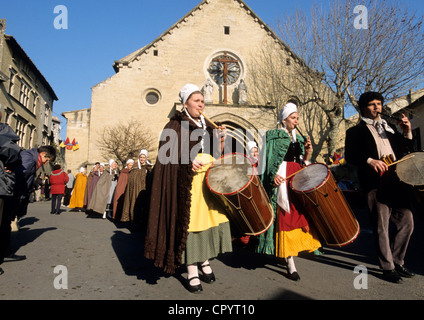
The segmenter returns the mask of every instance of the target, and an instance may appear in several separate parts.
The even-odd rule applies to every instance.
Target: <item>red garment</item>
[[[308,227],[308,223],[304,215],[305,210],[299,196],[288,186],[288,195],[289,199],[290,213],[285,212],[279,205],[278,207],[279,225],[280,231],[290,231],[295,229]],[[286,177],[300,170],[301,168],[300,164],[293,162],[287,162]],[[287,183],[291,180],[289,179]]]
[[[65,192],[65,186],[69,179],[68,175],[63,171],[60,169],[53,171],[50,177],[51,190],[50,193],[53,194],[64,194]]]
[[[39,169],[41,167],[42,163],[42,159],[40,154],[38,154],[38,156],[37,169]]]

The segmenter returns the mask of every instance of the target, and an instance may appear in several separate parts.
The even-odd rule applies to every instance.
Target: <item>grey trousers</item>
[[[414,227],[413,215],[411,209],[399,207],[392,207],[387,204],[379,202],[377,195],[377,188],[369,192],[367,196],[369,210],[370,210],[376,244],[378,258],[380,266],[383,270],[391,270],[395,268],[394,264],[400,265],[404,265],[404,259],[407,249]],[[395,228],[390,228],[390,222],[392,222]]]

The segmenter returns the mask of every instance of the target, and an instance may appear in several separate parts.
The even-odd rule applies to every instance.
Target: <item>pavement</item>
[[[256,254],[247,248],[234,245],[233,252],[215,258],[210,262],[218,281],[212,284],[203,284],[203,293],[191,295],[184,286],[187,271],[182,268],[173,276],[166,275],[143,257],[143,232],[133,232],[125,225],[116,224],[109,220],[88,216],[83,212],[73,212],[64,207],[60,215],[50,215],[50,201],[42,201],[29,204],[28,214],[20,220],[21,230],[12,233],[12,245],[17,255],[26,255],[27,260],[2,263],[4,274],[0,276],[0,300],[82,300],[159,301],[167,301],[167,306],[206,302],[222,303],[226,301],[249,301],[254,305],[255,301],[300,300],[424,300],[424,267],[423,258],[424,230],[424,214],[415,215],[415,230],[406,256],[406,266],[416,274],[414,278],[404,280],[400,285],[382,281],[374,250],[373,237],[366,214],[361,210],[354,210],[361,227],[361,231],[354,243],[341,248],[323,247],[324,255],[305,254],[295,258],[296,266],[301,278],[300,282],[293,282],[286,277],[287,271],[285,265],[274,258]],[[169,313],[178,310],[165,309]]]

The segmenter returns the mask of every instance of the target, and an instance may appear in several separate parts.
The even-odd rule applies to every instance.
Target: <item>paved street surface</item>
[[[361,224],[361,233],[354,243],[343,248],[324,248],[325,254],[318,257],[307,255],[295,258],[297,268],[301,277],[301,282],[293,282],[286,278],[286,267],[271,258],[257,255],[244,248],[234,247],[234,252],[219,257],[210,262],[218,280],[212,284],[203,284],[203,293],[191,294],[184,288],[185,269],[173,276],[167,276],[153,266],[151,262],[143,258],[143,234],[139,232],[130,232],[128,228],[99,218],[87,217],[84,212],[71,212],[66,207],[60,215],[50,215],[50,201],[31,203],[27,214],[21,221],[21,231],[13,232],[12,241],[16,254],[28,256],[24,261],[3,263],[4,274],[0,276],[0,300],[29,300],[39,299],[54,300],[166,300],[186,303],[203,300],[219,301],[296,299],[301,300],[424,300],[424,265],[423,261],[424,229],[423,215],[416,217],[414,234],[407,254],[406,265],[417,275],[413,278],[404,280],[402,284],[392,284],[382,280],[375,258],[372,236],[365,213],[357,212],[357,217]],[[367,273],[353,272],[357,265],[365,265]],[[359,286],[366,287],[362,289],[354,288]]]

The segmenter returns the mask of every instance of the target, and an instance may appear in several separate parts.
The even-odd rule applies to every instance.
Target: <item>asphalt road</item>
[[[366,214],[359,210],[355,212],[361,226],[361,233],[354,243],[342,248],[324,247],[324,254],[318,257],[309,254],[294,258],[302,281],[294,282],[286,278],[286,267],[271,257],[260,256],[245,248],[234,246],[233,253],[223,255],[210,262],[218,280],[212,284],[203,284],[203,293],[191,294],[184,287],[186,272],[182,269],[173,276],[167,276],[153,266],[151,262],[143,257],[143,234],[139,232],[130,232],[128,228],[100,218],[87,217],[84,212],[71,212],[66,207],[60,215],[50,215],[50,201],[29,204],[28,214],[20,222],[21,230],[12,234],[12,243],[17,255],[27,255],[27,260],[16,262],[6,262],[1,265],[5,273],[0,276],[0,300],[117,300],[168,301],[167,306],[205,301],[221,303],[230,301],[285,300],[424,300],[424,265],[423,261],[424,219],[422,214],[415,219],[415,229],[406,258],[406,266],[417,275],[413,279],[406,279],[400,284],[393,284],[382,280],[375,256],[372,236]]]

